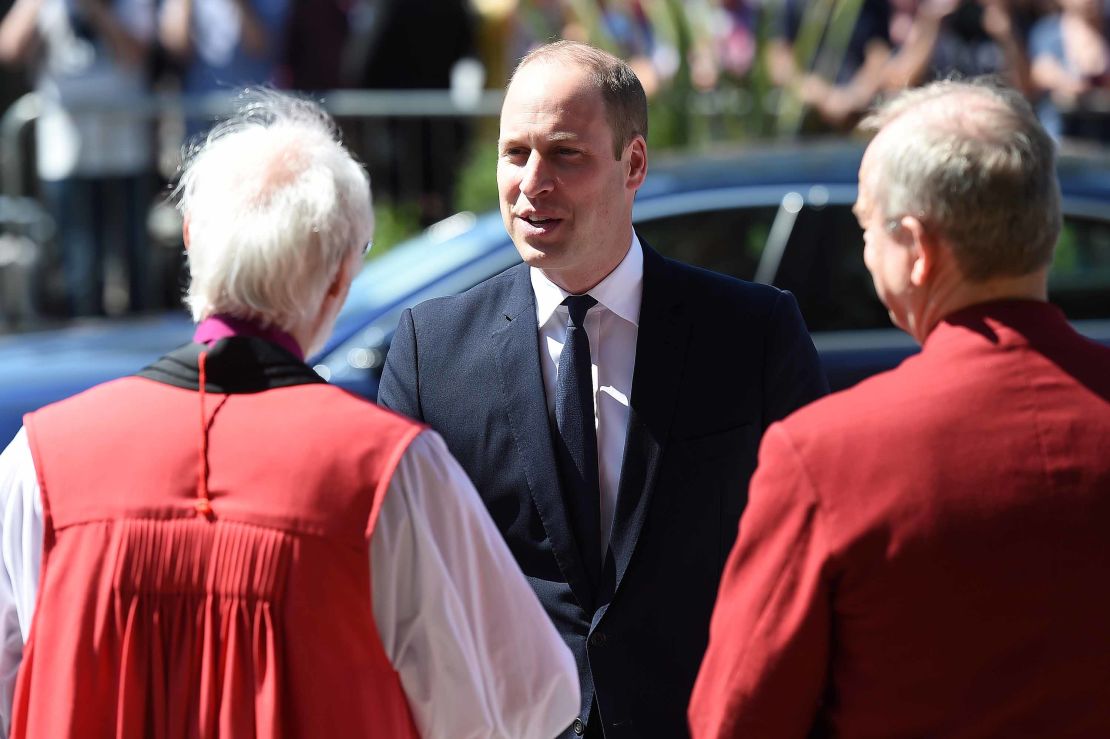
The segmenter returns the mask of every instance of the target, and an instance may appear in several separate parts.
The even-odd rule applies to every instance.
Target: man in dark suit
[[[1061,222],[1053,143],[1019,93],[987,84],[944,82],[904,94],[871,118],[878,133],[863,158],[856,213],[865,231],[864,259],[894,322],[923,344],[922,352],[891,371],[812,405],[767,430],[736,547],[729,560],[689,715],[695,737],[1079,737],[1110,736],[1110,589],[1110,350],[1078,335],[1046,297],[1046,278]]]
[[[525,57],[510,84],[502,112],[497,175],[504,223],[525,262],[461,295],[422,304],[403,315],[386,364],[379,397],[383,404],[429,424],[441,433],[472,479],[527,577],[576,657],[583,691],[580,714],[566,736],[675,738],[686,734],[685,707],[708,636],[708,623],[723,562],[733,541],[763,428],[827,391],[822,371],[792,295],[669,261],[638,241],[630,222],[633,199],[647,172],[646,102],[641,84],[624,62],[583,44],[558,42]]]

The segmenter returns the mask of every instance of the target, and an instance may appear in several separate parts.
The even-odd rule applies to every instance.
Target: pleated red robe
[[[170,384],[141,376],[112,382],[27,416],[26,426],[41,487],[44,521],[44,547],[38,602],[15,693],[12,737],[386,737],[393,739],[417,735],[401,685],[381,645],[372,612],[369,539],[393,470],[420,426],[315,379],[312,371],[253,339],[231,339],[211,351],[215,376],[223,365],[227,392],[209,391],[202,401],[187,379]],[[186,377],[196,369],[186,366],[204,347],[183,350]]]

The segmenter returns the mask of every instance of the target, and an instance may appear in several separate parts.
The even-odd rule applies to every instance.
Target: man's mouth
[[[562,219],[531,214],[518,216],[519,220],[523,222],[526,230],[536,233],[546,233],[557,227],[562,221]]]

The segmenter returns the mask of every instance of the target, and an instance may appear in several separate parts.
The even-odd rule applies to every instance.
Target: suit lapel
[[[614,579],[611,584],[614,591],[619,587],[636,547],[654,493],[660,462],[669,433],[678,397],[689,330],[689,317],[684,313],[678,278],[658,254],[644,244],[644,267],[643,292],[631,397],[628,428],[610,547]]]
[[[535,301],[526,266],[517,269],[515,281],[501,317],[502,324],[492,334],[492,348],[499,362],[503,408],[507,423],[512,432],[532,498],[549,539],[557,562],[579,602],[585,607],[592,607],[594,595],[574,537],[560,486],[555,459],[540,360]]]

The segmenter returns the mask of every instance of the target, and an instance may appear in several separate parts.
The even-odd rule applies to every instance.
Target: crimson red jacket
[[[1077,335],[1054,306],[1029,300],[979,305],[950,316],[928,338],[921,353],[894,370],[811,405],[767,431],[747,510],[726,568],[711,628],[711,640],[688,711],[694,737],[801,737],[810,734],[850,737],[1110,737],[1110,363],[1110,351]]]

